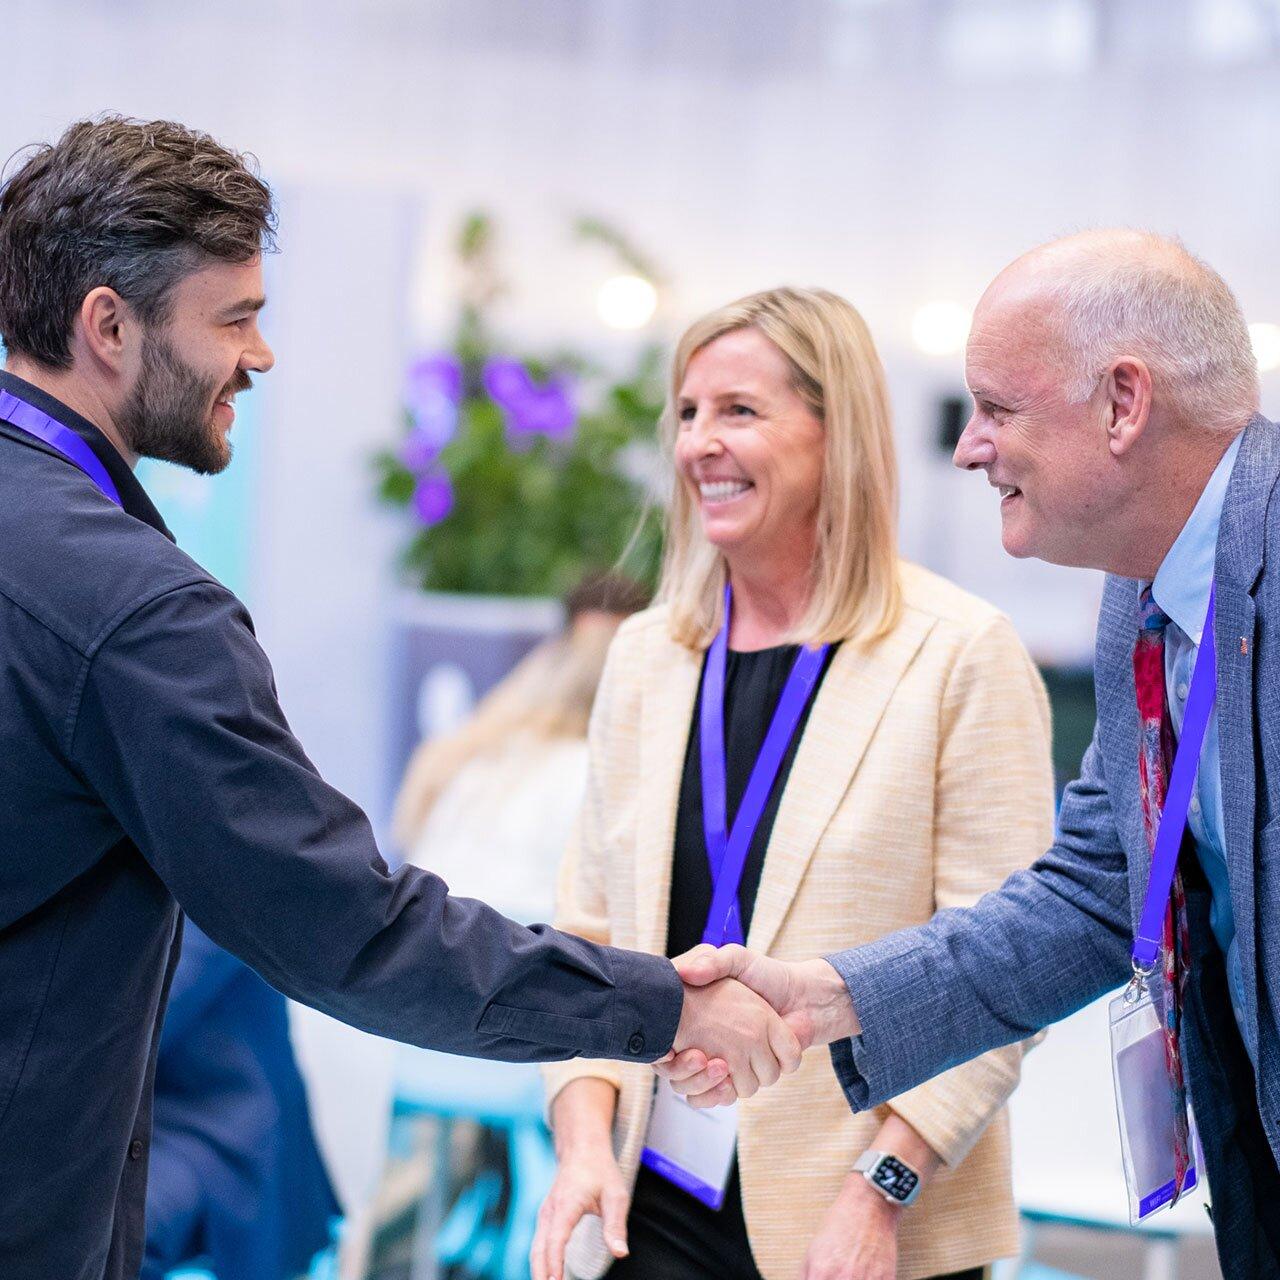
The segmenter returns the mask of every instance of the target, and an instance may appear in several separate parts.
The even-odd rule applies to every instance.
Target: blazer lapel
[[[671,639],[663,628],[654,628],[645,653],[640,724],[642,793],[648,798],[637,818],[636,863],[636,925],[639,950],[665,954],[676,815],[689,732],[701,671],[704,653],[691,651]]]
[[[787,784],[770,839],[747,943],[754,951],[769,952],[817,846],[849,786],[895,689],[934,623],[924,615],[907,608],[896,630],[869,651],[845,644],[837,652],[819,690]]]

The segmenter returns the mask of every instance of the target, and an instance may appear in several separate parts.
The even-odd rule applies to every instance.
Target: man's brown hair
[[[141,121],[111,115],[72,124],[56,143],[38,146],[0,186],[0,336],[10,352],[23,354],[46,366],[66,368],[71,363],[70,340],[75,316],[87,293],[102,285],[116,290],[147,325],[165,322],[171,290],[180,279],[214,259],[241,263],[274,246],[275,215],[270,190],[257,174],[253,159],[227,149],[205,134],[169,121]]]

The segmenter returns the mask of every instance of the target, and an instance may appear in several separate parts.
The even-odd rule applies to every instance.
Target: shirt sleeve
[[[650,1061],[670,1049],[681,1013],[682,989],[672,964],[662,958],[609,948],[541,926],[521,927],[478,901],[451,897],[440,878],[412,866],[388,871],[363,811],[322,779],[291,732],[278,702],[270,669],[241,602],[214,582],[201,582],[164,593],[133,612],[90,652],[68,738],[72,760],[193,922],[285,994],[367,1031],[446,1052],[517,1061],[546,1061],[581,1056]]]
[[[607,831],[611,798],[609,782],[614,780],[613,800],[617,798],[617,776],[621,773],[624,785],[634,788],[637,764],[634,752],[625,752],[626,766],[620,770],[615,759],[621,741],[629,738],[619,731],[623,718],[634,725],[638,716],[619,716],[617,664],[627,638],[619,636],[611,646],[594,703],[589,727],[588,772],[583,801],[559,867],[555,921],[557,927],[603,945],[612,941],[611,909],[606,885],[609,856],[634,860],[634,848]],[[543,1067],[548,1123],[558,1094],[573,1081],[583,1078],[601,1079],[621,1091],[624,1072],[612,1063],[575,1061]]]

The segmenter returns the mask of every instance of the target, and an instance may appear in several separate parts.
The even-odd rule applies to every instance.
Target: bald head
[[[1188,252],[1179,240],[1138,229],[1120,227],[1088,230],[1060,237],[1033,248],[1016,259],[997,276],[988,292],[1004,289],[1014,290],[1090,273],[1106,272],[1140,264],[1146,269],[1189,278],[1205,275],[1218,279],[1205,265]]]
[[[1088,396],[1102,373],[1116,360],[1126,357],[1140,360],[1150,369],[1157,406],[1188,425],[1234,434],[1257,409],[1259,392],[1256,363],[1240,306],[1222,278],[1175,239],[1131,228],[1088,231],[1060,238],[1030,251],[1005,268],[987,290],[975,315],[975,329],[987,337],[1011,330],[1037,339],[1042,369],[1053,370],[1072,399]]]
[[[1255,360],[1240,307],[1220,277],[1176,241],[1128,229],[1077,234],[1044,245],[1011,264],[993,281],[974,314],[965,367],[975,410],[954,452],[957,466],[984,472],[1001,493],[1002,540],[1009,553],[1142,578],[1152,577],[1230,441],[1256,412],[1259,390]]]

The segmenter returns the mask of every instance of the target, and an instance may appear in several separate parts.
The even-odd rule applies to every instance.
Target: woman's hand
[[[890,1203],[870,1186],[859,1172],[847,1177],[839,1195],[828,1211],[808,1250],[799,1280],[894,1280],[897,1274],[898,1226],[903,1209]]]
[[[612,1149],[611,1130],[617,1092],[612,1085],[602,1080],[582,1077],[566,1086],[552,1103],[552,1121],[558,1161],[557,1175],[540,1211],[530,1257],[532,1280],[563,1280],[565,1251],[572,1230],[586,1213],[602,1217],[606,1244],[617,1259],[628,1254],[626,1225],[630,1197]]]
[[[562,1280],[566,1247],[572,1231],[585,1214],[595,1214],[602,1217],[606,1242],[615,1258],[627,1255],[626,1230],[629,1196],[619,1167],[610,1146],[605,1145],[567,1152],[562,1156],[556,1178],[540,1210],[530,1258],[533,1280]]]

